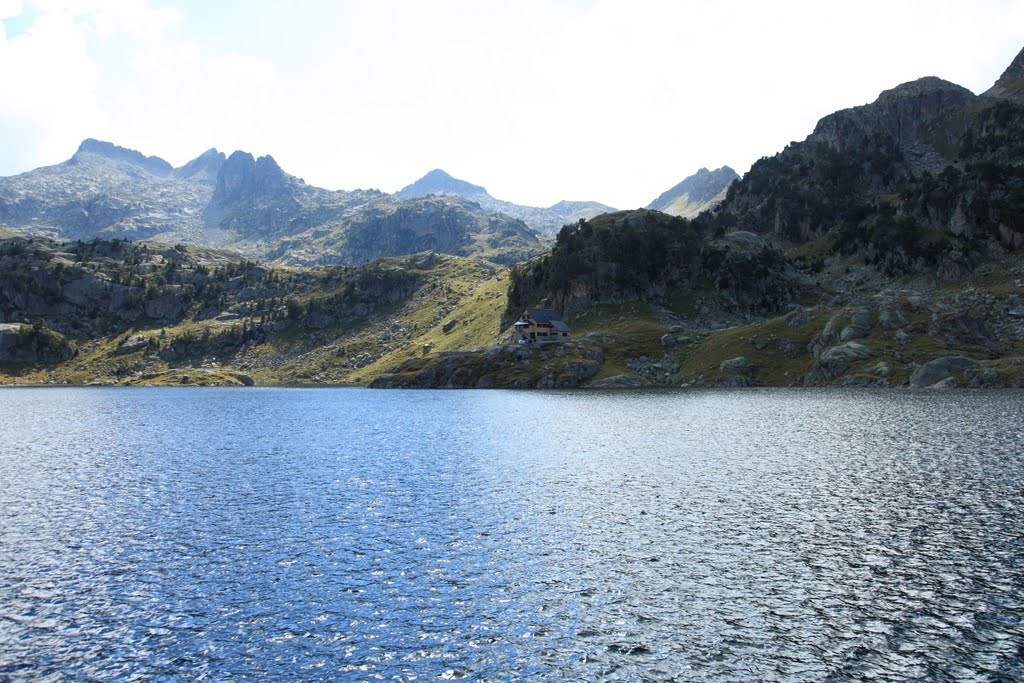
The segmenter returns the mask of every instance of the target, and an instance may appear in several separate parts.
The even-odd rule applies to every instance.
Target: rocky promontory
[[[599,345],[593,340],[586,339],[567,343],[546,343],[530,345],[515,344],[497,345],[481,350],[437,354],[408,360],[393,371],[381,375],[369,385],[376,388],[577,388],[596,375],[604,362],[604,355]]]

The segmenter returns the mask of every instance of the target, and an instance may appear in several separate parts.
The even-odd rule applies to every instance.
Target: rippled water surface
[[[935,392],[720,391],[668,393],[421,392],[277,389],[6,389],[0,400],[0,680],[515,680],[840,681],[851,680],[1008,681],[1024,679],[1024,397],[1019,393]]]

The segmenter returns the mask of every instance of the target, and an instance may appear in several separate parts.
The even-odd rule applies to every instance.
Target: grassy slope
[[[692,218],[709,209],[716,205],[725,199],[728,188],[726,187],[721,190],[716,196],[705,202],[691,201],[689,193],[685,193],[677,197],[667,206],[660,210],[671,215]]]
[[[164,343],[186,335],[218,334],[237,329],[247,320],[187,320],[174,326],[143,326],[79,343],[77,358],[46,368],[0,367],[0,383],[93,382],[124,384],[244,384],[250,375],[259,384],[364,384],[412,359],[435,357],[444,352],[477,350],[499,342],[509,282],[507,269],[470,259],[437,255],[390,259],[387,265],[417,274],[419,283],[412,295],[363,318],[316,330],[295,323],[268,341],[167,362],[145,349],[119,354],[118,349],[129,338],[139,335]],[[605,359],[593,381],[630,374],[643,383],[658,382],[713,384],[722,381],[721,362],[741,355],[749,360],[749,382],[765,386],[801,385],[815,362],[808,348],[838,310],[820,306],[804,324],[789,325],[781,315],[726,329],[673,332],[676,345],[667,349],[661,342],[673,321],[687,321],[696,315],[694,297],[658,307],[643,303],[592,306],[569,320],[576,338],[588,338],[602,350]],[[917,366],[942,355],[962,354],[987,362],[1011,379],[1024,379],[1024,341],[1004,340],[1001,353],[969,341],[948,340],[928,334],[929,324],[946,303],[967,291],[976,297],[1024,296],[1024,278],[1018,258],[1011,256],[984,266],[965,282],[935,288],[928,294],[929,304],[898,303],[907,320],[899,325],[910,337],[901,341],[880,323],[878,305],[871,305],[872,327],[867,335],[855,341],[872,349],[870,358],[855,362],[834,383],[865,376],[869,368],[883,361],[894,368],[889,385],[904,385]],[[337,292],[326,285],[301,293],[301,300],[328,299]],[[814,245],[803,245],[801,254],[814,259]],[[655,372],[637,369],[646,362],[656,364]],[[225,258],[211,252],[203,258]],[[895,284],[913,289],[913,282]],[[307,276],[313,271],[291,269]],[[528,373],[545,368],[521,368]],[[703,289],[694,296],[708,296]],[[549,365],[562,360],[548,358]]]
[[[0,383],[41,383],[46,382],[82,384],[93,382],[120,384],[242,384],[241,373],[251,376],[259,384],[364,384],[403,361],[422,354],[427,344],[433,353],[485,346],[497,340],[508,285],[507,270],[471,259],[437,255],[429,259],[405,258],[392,261],[420,276],[422,283],[411,296],[371,316],[315,331],[295,324],[267,343],[249,344],[225,353],[212,352],[167,363],[145,349],[119,354],[118,347],[131,337],[142,336],[166,343],[190,335],[217,334],[241,328],[248,320],[189,320],[170,326],[138,326],[117,335],[80,342],[77,357],[57,366],[38,368],[10,366],[0,367]],[[297,297],[306,302],[317,297],[327,299],[337,292],[325,288]],[[447,333],[442,329],[449,320],[457,321]]]

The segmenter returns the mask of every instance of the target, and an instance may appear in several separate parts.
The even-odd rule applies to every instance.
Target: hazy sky
[[[0,0],[0,176],[68,159],[83,138],[98,137],[181,165],[210,147],[273,155],[286,171],[330,189],[376,188],[393,192],[436,167],[486,187],[496,198],[544,206],[562,199],[594,199],[623,209],[641,206],[700,167],[732,166],[742,174],[756,160],[806,136],[819,118],[835,110],[872,101],[882,90],[921,76],[937,75],[979,92],[987,89],[1024,45],[1024,0],[926,2],[861,0],[857,2],[574,0],[265,1],[253,0]]]

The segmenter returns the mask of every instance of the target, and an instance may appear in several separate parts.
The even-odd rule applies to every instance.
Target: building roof
[[[570,328],[562,320],[558,319],[559,320],[552,320],[551,323],[555,329],[561,332],[571,332]]]
[[[560,316],[557,312],[551,309],[543,308],[526,308],[523,317],[529,316],[539,323],[550,323],[554,324],[556,321],[565,325]]]

